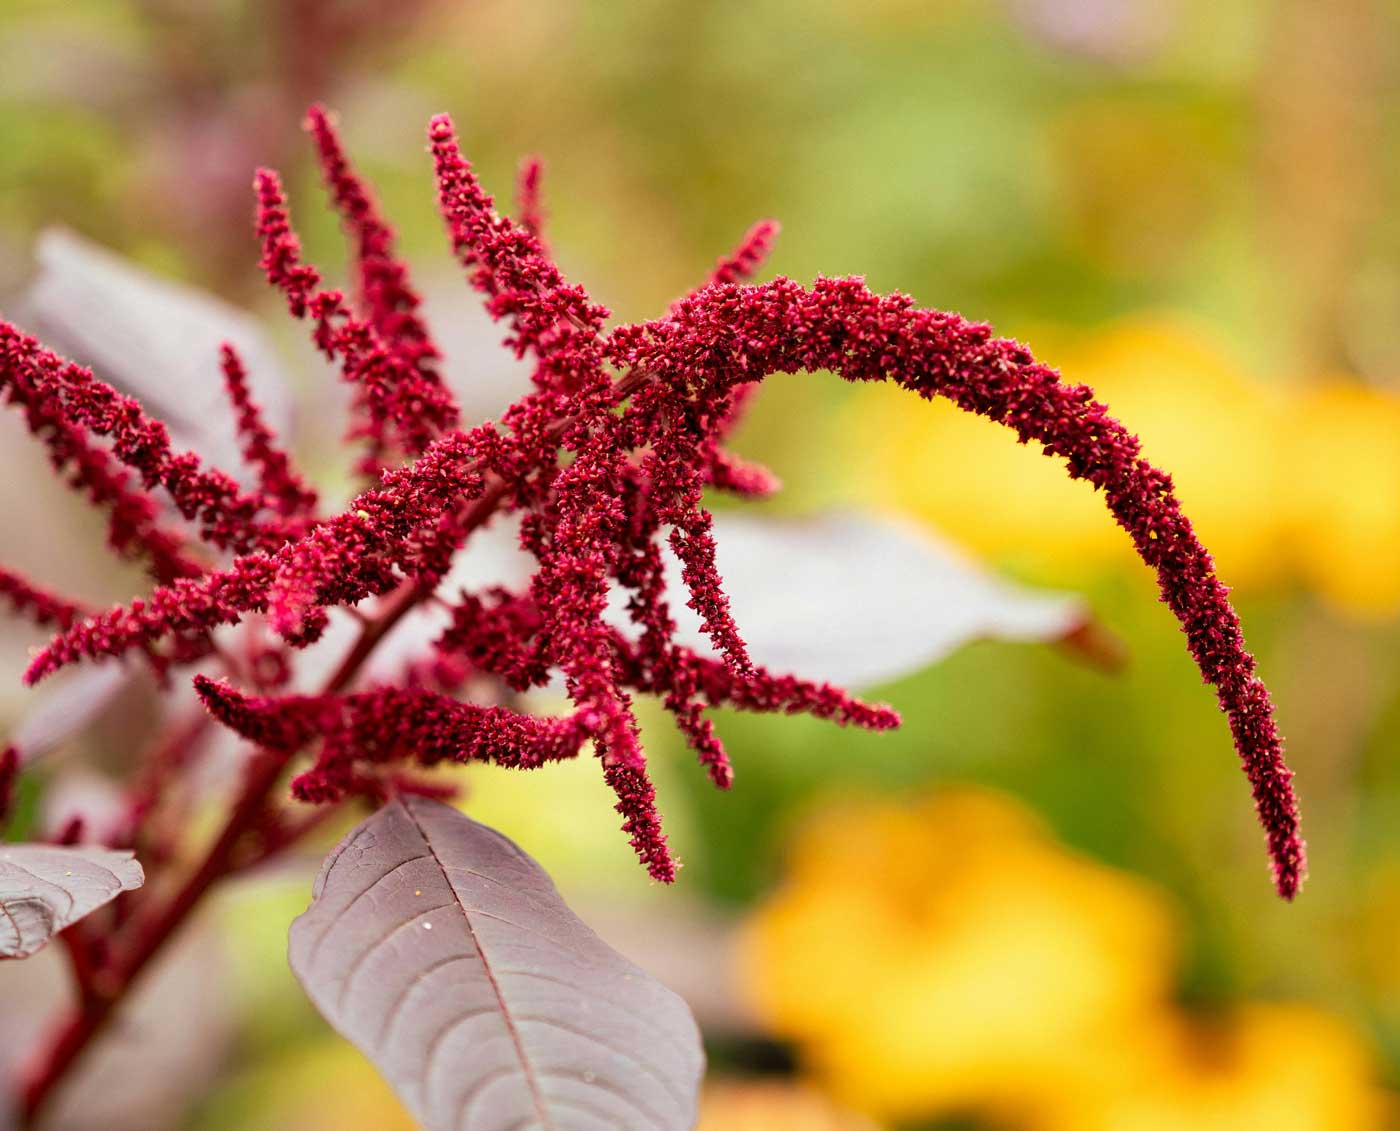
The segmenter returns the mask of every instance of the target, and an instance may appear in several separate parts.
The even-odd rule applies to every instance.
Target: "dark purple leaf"
[[[118,893],[140,887],[144,881],[143,869],[130,852],[90,847],[57,847],[40,844],[15,844],[0,846],[0,958],[25,958],[42,948],[55,934],[113,899]]]
[[[695,1022],[681,999],[607,946],[569,910],[542,869],[505,837],[439,802],[411,797],[392,802],[361,823],[328,858],[314,887],[312,906],[291,926],[290,959],[293,970],[325,1017],[373,1060],[426,1131],[686,1131],[693,1127],[704,1059]]]

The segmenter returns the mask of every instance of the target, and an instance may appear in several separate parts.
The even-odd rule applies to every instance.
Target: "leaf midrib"
[[[499,1006],[502,1019],[513,1044],[533,1101],[545,1129],[558,1131],[550,1114],[533,1065],[529,1058],[521,1035],[510,1012],[500,984],[478,936],[467,907],[462,901],[446,865],[439,856],[427,832],[409,806],[404,803],[403,808],[422,839],[434,862],[441,871],[467,928],[468,934],[481,961],[484,973]]]

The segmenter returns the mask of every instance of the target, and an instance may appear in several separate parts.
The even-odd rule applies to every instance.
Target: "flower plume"
[[[719,572],[706,487],[750,497],[776,489],[775,479],[721,446],[755,387],[769,374],[832,371],[848,381],[892,381],[922,398],[942,397],[1011,430],[1097,489],[1156,579],[1228,721],[1266,834],[1278,892],[1291,899],[1306,870],[1295,802],[1270,702],[1212,561],[1175,498],[1170,477],[1145,460],[1137,440],[1084,386],[1067,383],[1018,343],[994,337],[987,326],[870,291],[859,277],[746,284],[771,247],[777,225],[757,224],[703,285],[653,322],[607,327],[608,311],[562,274],[540,239],[539,165],[527,163],[519,180],[519,222],[499,214],[461,151],[450,118],[434,117],[428,133],[443,218],[456,256],[513,350],[533,365],[533,389],[494,422],[463,429],[436,368],[438,355],[390,230],[345,154],[328,113],[315,107],[307,118],[328,188],[353,244],[354,303],[303,260],[278,175],[260,169],[255,182],[263,272],[356,392],[350,434],[366,444],[358,467],[374,479],[341,513],[326,518],[249,401],[239,359],[227,350],[222,362],[245,456],[259,479],[256,492],[171,450],[162,425],[78,367],[62,362],[11,327],[4,327],[0,392],[23,408],[59,467],[112,514],[112,545],[148,558],[158,585],[150,597],[93,616],[4,574],[9,600],[61,629],[26,674],[31,683],[70,662],[142,649],[169,664],[191,660],[213,627],[261,617],[294,649],[316,639],[332,607],[366,604],[369,645],[409,608],[435,597],[451,614],[422,671],[452,672],[451,687],[333,685],[317,696],[245,694],[201,675],[196,684],[210,713],[251,742],[288,755],[312,752],[315,761],[293,780],[297,796],[314,802],[390,791],[389,766],[482,759],[527,769],[593,748],[638,856],[657,880],[675,878],[631,702],[638,693],[660,698],[715,784],[727,788],[736,773],[706,712],[715,707],[806,713],[879,731],[899,722],[890,708],[863,703],[838,688],[768,671],[750,658]],[[439,592],[455,554],[499,514],[521,513],[521,546],[535,561],[527,584],[460,593]],[[524,691],[561,677],[573,710],[545,720],[456,697],[468,674]],[[696,610],[718,657],[701,657],[676,640],[675,599]],[[659,556],[664,538],[681,563],[682,592],[669,590]],[[626,594],[630,632],[605,616],[612,591]],[[169,525],[150,492],[167,492],[190,529]]]

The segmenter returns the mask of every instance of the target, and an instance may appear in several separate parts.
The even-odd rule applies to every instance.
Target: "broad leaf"
[[[0,846],[0,958],[24,958],[38,951],[57,933],[115,898],[120,892],[139,888],[144,881],[143,869],[130,852],[88,847],[57,847],[40,844],[15,844]]]
[[[1070,595],[1037,591],[1000,579],[930,532],[897,521],[847,513],[792,521],[724,512],[714,517],[717,560],[736,622],[754,660],[773,669],[856,688],[910,675],[977,638],[1034,641],[1063,640],[1084,629],[1091,616],[1082,601]],[[679,640],[709,655],[711,650],[697,618],[686,606],[679,564],[668,554],[668,583]]]
[[[411,797],[392,802],[361,823],[327,859],[314,887],[312,906],[291,926],[291,966],[322,1014],[372,1059],[427,1131],[690,1131],[704,1059],[695,1023],[681,999],[607,946],[569,910],[542,869],[506,838],[440,802]]]
[[[285,432],[290,404],[275,356],[255,318],[209,295],[163,279],[64,229],[48,229],[41,235],[35,252],[41,271],[25,298],[23,312],[30,329],[52,346],[95,369],[97,376],[138,399],[150,414],[168,423],[178,442],[191,446],[215,464],[236,473],[240,465],[231,412],[225,403],[218,348],[223,340],[235,344],[247,366],[250,386],[271,426]]]

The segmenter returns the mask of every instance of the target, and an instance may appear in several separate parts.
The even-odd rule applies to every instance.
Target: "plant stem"
[[[212,887],[235,868],[235,850],[263,812],[269,796],[280,778],[290,756],[260,749],[249,767],[244,787],[221,833],[209,849],[201,863],[164,906],[148,916],[135,915],[129,924],[137,939],[129,951],[116,950],[110,965],[96,972],[80,989],[79,1008],[52,1040],[41,1063],[22,1087],[20,1128],[36,1128],[43,1107],[72,1066],[100,1032],[132,986]],[[366,622],[359,638],[327,681],[323,692],[331,694],[348,686],[384,635],[416,604],[431,592],[414,582],[405,582],[391,597],[381,616]]]
[[[21,1127],[35,1127],[43,1105],[74,1062],[101,1030],[139,975],[176,932],[210,887],[227,872],[234,849],[262,810],[266,797],[278,780],[287,759],[264,751],[253,764],[244,791],[224,828],[201,863],[166,906],[144,923],[139,916],[132,921],[139,935],[131,952],[115,954],[112,965],[98,972],[80,1001],[79,1009],[53,1041],[39,1070],[23,1089]]]

